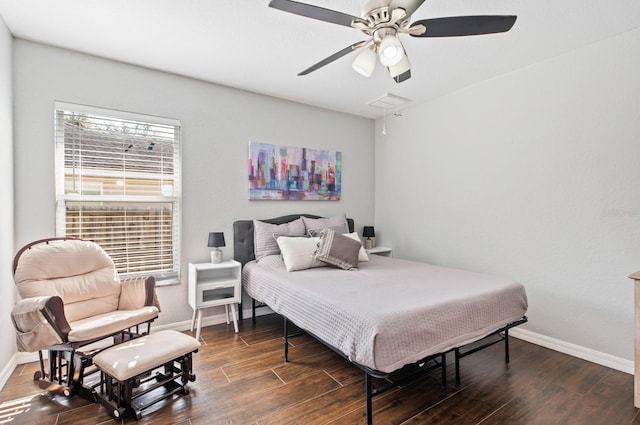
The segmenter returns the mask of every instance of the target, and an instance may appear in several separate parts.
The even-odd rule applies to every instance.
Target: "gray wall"
[[[640,31],[636,30],[556,57],[404,111],[404,117],[387,118],[387,136],[381,135],[382,121],[376,122],[376,232],[379,244],[393,246],[395,256],[513,277],[527,286],[530,308],[524,335],[553,348],[594,359],[631,372],[633,355],[633,284],[626,276],[640,269],[640,78],[640,55]]]
[[[16,246],[54,234],[54,175],[53,108],[56,100],[180,119],[183,127],[183,198],[182,285],[159,288],[159,296],[162,306],[159,325],[190,321],[192,312],[187,303],[186,263],[208,261],[207,235],[209,231],[224,231],[227,239],[224,258],[233,256],[232,222],[237,219],[266,218],[289,213],[305,212],[328,215],[346,212],[359,226],[373,222],[374,124],[371,120],[303,105],[229,88],[21,40],[14,42]],[[328,202],[248,201],[247,161],[249,141],[334,150],[343,152],[343,185],[342,200]],[[205,314],[219,314],[213,309]]]
[[[14,289],[12,281],[11,261],[13,257],[14,241],[13,176],[13,156],[12,85],[12,37],[4,21],[0,15],[0,205],[3,205],[0,209],[0,332],[3,342],[0,346],[0,364],[5,369],[0,369],[0,389],[2,387],[13,370],[16,362],[15,353],[16,348],[13,336],[14,332],[10,317],[10,312],[14,304]]]

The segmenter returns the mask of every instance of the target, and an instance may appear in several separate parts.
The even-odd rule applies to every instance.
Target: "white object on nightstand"
[[[237,314],[237,306],[241,301],[241,264],[234,260],[230,260],[217,263],[188,263],[188,290],[189,304],[193,309],[193,313],[191,325],[192,332],[197,318],[196,339],[199,340],[202,320],[202,308],[225,305],[227,324],[229,324],[229,308],[231,308],[234,330],[238,333]]]
[[[373,254],[390,257],[392,256],[392,248],[389,247],[377,246],[366,250],[368,254]]]

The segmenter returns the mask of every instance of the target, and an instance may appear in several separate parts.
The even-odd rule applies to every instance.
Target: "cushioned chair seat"
[[[94,363],[105,373],[119,381],[123,381],[144,373],[188,353],[199,350],[200,344],[195,338],[173,330],[164,330],[114,346],[100,353],[94,357]]]
[[[148,306],[143,308],[135,310],[117,310],[110,312],[101,314],[72,322],[69,323],[71,329],[68,335],[68,341],[75,342],[87,341],[105,337],[155,318],[158,316],[158,308],[154,306]]]

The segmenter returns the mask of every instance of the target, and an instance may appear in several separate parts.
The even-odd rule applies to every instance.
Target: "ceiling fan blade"
[[[392,77],[392,78],[396,83],[400,83],[405,81],[411,78],[411,71],[410,69],[402,73],[395,77]]]
[[[339,51],[315,64],[299,73],[298,76],[306,75],[334,61],[367,44],[370,40],[365,40],[353,44]]]
[[[506,32],[510,30],[516,21],[517,16],[499,15],[487,15],[483,16],[466,16],[426,19],[414,22],[411,26],[424,25],[427,30],[421,34],[410,34],[415,37],[447,37],[477,35]]]
[[[316,6],[289,0],[271,0],[268,6],[276,9],[322,21],[350,27],[354,21],[362,21],[362,19],[357,17],[340,12]]]
[[[396,8],[403,8],[406,12],[407,16],[409,16],[423,4],[425,0],[392,0],[389,5],[390,9],[392,10]]]

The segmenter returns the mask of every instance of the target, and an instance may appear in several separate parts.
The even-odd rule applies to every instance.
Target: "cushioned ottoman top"
[[[198,350],[200,343],[192,337],[174,330],[165,330],[157,332],[122,343],[109,348],[96,355],[93,359],[94,364],[104,372],[119,381],[124,381],[132,377],[139,375],[180,357],[181,356]]]

